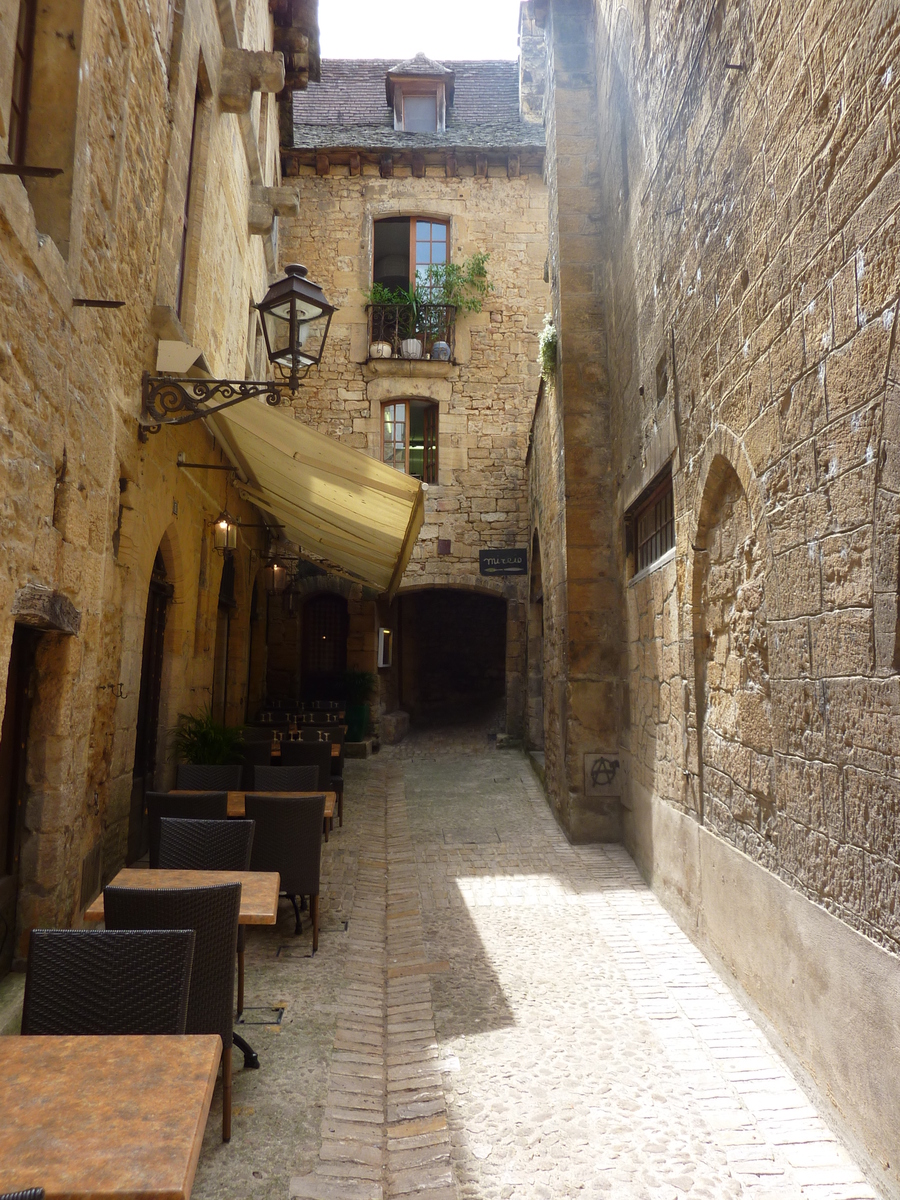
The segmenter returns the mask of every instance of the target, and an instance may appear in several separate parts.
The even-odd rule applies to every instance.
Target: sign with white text
[[[528,568],[528,550],[524,549],[491,549],[479,551],[479,568],[481,576],[497,576],[526,575]]]

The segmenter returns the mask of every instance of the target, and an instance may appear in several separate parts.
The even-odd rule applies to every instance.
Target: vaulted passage
[[[412,593],[399,597],[399,678],[401,707],[410,713],[411,722],[415,725],[454,723],[495,707],[505,694],[507,605],[504,599],[460,590],[435,588]]]

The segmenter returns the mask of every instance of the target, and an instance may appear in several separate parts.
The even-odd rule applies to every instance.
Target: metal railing
[[[367,305],[369,342],[369,358],[453,358],[456,306],[431,303],[418,303],[415,308],[402,304]],[[418,342],[420,348],[419,353],[411,343]],[[449,347],[449,353],[441,350],[443,345]]]

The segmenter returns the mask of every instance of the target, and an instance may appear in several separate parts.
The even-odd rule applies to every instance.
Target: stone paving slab
[[[288,902],[275,929],[253,929],[248,939],[247,1006],[285,1006],[282,1024],[247,1028],[263,1062],[259,1072],[244,1071],[236,1054],[234,1136],[229,1146],[220,1143],[217,1089],[193,1192],[194,1200],[464,1200],[738,1200],[876,1200],[864,1176],[733,995],[655,899],[620,846],[571,848],[558,830],[524,756],[455,738],[415,735],[373,759],[347,764],[346,821],[323,849],[320,951],[312,958],[308,917],[297,939]]]
[[[755,1200],[873,1200],[876,1193],[735,997],[657,901],[621,846],[572,848],[565,841],[523,756],[513,753],[430,753],[422,743],[391,750],[403,763],[411,836],[416,848],[426,952],[431,959],[449,959],[449,971],[431,977],[440,1056],[457,1058],[459,1070],[444,1076],[455,1178],[461,1196],[484,1200],[555,1200],[593,1197],[620,1200],[675,1200],[684,1197],[751,1197]],[[466,828],[482,833],[488,823],[498,830],[499,842],[463,837]]]

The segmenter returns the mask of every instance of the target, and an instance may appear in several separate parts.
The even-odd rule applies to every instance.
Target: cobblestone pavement
[[[308,1200],[458,1199],[495,1200],[662,1200],[745,1197],[757,1200],[870,1200],[876,1195],[733,995],[653,897],[625,852],[614,846],[572,848],[558,830],[523,754],[495,750],[481,732],[419,733],[365,763],[348,763],[345,828],[335,831],[323,854],[322,938],[311,959],[308,929],[296,940],[288,905],[276,930],[254,930],[248,948],[248,1006],[285,1006],[280,1025],[254,1026],[250,1037],[264,1062],[260,1072],[236,1070],[234,1139],[223,1147],[215,1108],[209,1123],[193,1195]]]

